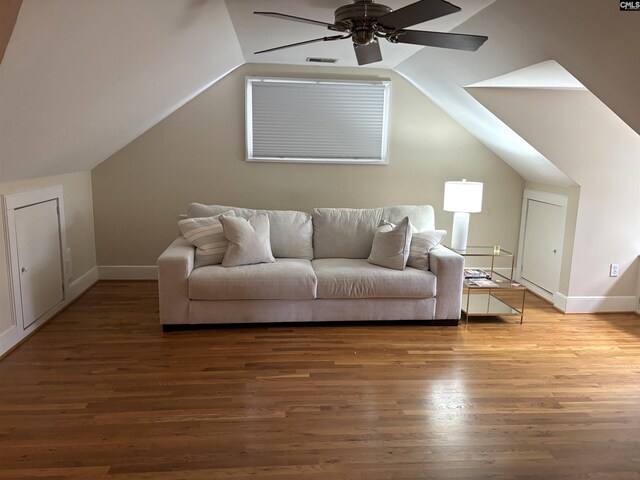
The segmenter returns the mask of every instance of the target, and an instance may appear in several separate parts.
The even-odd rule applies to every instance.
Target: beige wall
[[[580,187],[580,196],[577,211],[568,297],[625,297],[632,304],[637,291],[640,244],[640,136],[589,91],[529,89],[509,88],[505,89],[483,88],[474,90],[474,96],[574,180]],[[609,267],[611,263],[619,264],[620,276],[615,278],[609,276]]]
[[[130,1],[78,0],[28,0],[23,2],[8,47],[2,60],[0,134],[0,183],[89,170],[185,103],[226,73],[245,62],[224,0],[140,0]]]
[[[158,256],[177,234],[176,217],[193,201],[272,209],[294,209],[306,211],[322,206],[367,207],[400,204],[432,204],[436,211],[437,227],[451,230],[452,214],[442,211],[444,181],[464,178],[485,182],[483,213],[471,215],[470,243],[497,243],[512,249],[516,248],[524,181],[520,176],[403,78],[387,70],[362,70],[248,64],[233,72],[95,168],[92,172],[98,265],[154,265]],[[244,79],[248,75],[297,76],[341,78],[391,78],[390,164],[385,166],[249,163],[245,162]]]
[[[54,185],[62,185],[63,189],[64,211],[65,218],[67,247],[71,249],[73,272],[71,283],[95,267],[96,263],[92,200],[91,176],[89,171],[71,174],[0,184],[0,194],[9,194],[33,190]],[[9,283],[6,256],[3,252],[0,256],[0,334],[12,324],[11,316]],[[0,251],[5,252],[4,220],[0,225]]]

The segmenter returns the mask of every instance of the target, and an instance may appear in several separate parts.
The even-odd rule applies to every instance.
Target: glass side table
[[[526,287],[514,281],[513,276],[515,264],[515,254],[496,246],[469,246],[464,250],[458,250],[447,247],[464,257],[467,265],[467,257],[482,257],[491,264],[486,270],[487,278],[465,278],[463,283],[462,308],[467,324],[471,316],[519,316],[521,325],[523,321]],[[504,260],[508,265],[503,273],[496,271],[498,264]]]

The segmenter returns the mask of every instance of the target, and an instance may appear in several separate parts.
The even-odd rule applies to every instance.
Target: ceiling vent
[[[330,63],[332,64],[337,63],[338,59],[334,58],[313,57],[307,57],[306,60],[307,62],[316,63]]]

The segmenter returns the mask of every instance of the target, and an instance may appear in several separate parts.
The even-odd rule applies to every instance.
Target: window
[[[248,161],[305,162],[375,164],[387,164],[387,148],[390,81],[345,81],[246,77],[246,132]]]

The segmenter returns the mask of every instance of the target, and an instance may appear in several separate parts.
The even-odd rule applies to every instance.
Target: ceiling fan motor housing
[[[371,0],[357,0],[356,3],[342,6],[335,10],[335,24],[343,29],[353,34],[353,42],[358,45],[366,45],[370,43],[374,40],[374,33],[381,29],[376,22],[377,18],[389,13],[393,10],[385,5],[373,3]]]

